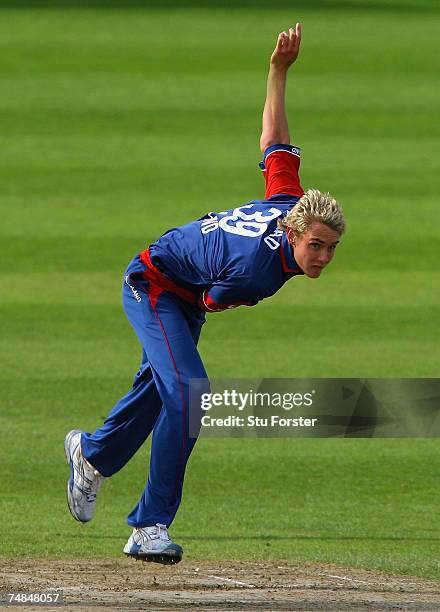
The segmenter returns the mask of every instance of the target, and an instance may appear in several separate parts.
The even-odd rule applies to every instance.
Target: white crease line
[[[352,579],[345,576],[343,577],[335,575],[329,575],[330,578],[334,578],[343,580],[347,580],[351,581]]]
[[[219,577],[220,576],[209,575],[208,577],[223,581],[232,583],[250,588],[256,588],[256,586],[255,585],[239,581],[227,578]]]
[[[343,580],[357,582],[365,584],[372,584],[362,580],[354,579],[344,576],[344,577],[333,575],[328,575],[328,577]]]

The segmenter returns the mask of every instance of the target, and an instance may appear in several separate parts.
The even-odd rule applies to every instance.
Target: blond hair
[[[296,235],[300,235],[306,232],[313,222],[321,222],[342,235],[345,231],[346,227],[345,221],[342,209],[338,202],[328,193],[323,193],[315,189],[308,189],[287,214],[284,218],[278,220],[278,227],[283,230],[293,229]]]

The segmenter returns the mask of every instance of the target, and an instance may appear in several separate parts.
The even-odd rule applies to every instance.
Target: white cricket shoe
[[[166,526],[158,523],[154,526],[139,528],[134,528],[132,533],[128,541],[123,550],[126,555],[145,561],[150,561],[165,564],[176,564],[182,559],[183,551],[180,546],[172,542],[168,534]]]
[[[74,518],[81,522],[87,522],[91,520],[95,511],[96,499],[97,494],[104,478],[100,473],[83,458],[81,450],[81,430],[72,430],[66,435],[64,443],[66,458],[70,466],[70,477],[67,484],[67,498],[69,510]]]

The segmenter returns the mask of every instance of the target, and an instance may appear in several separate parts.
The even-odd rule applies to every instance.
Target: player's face
[[[297,263],[307,276],[311,278],[318,278],[321,274],[322,270],[329,264],[332,259],[340,237],[339,233],[324,224],[320,222],[314,222],[306,232],[300,236],[295,236],[292,230],[288,230],[289,232],[288,237],[294,249],[294,256]]]

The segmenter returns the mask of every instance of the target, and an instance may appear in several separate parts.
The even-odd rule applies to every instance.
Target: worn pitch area
[[[120,559],[76,560],[21,559],[0,561],[0,591],[5,592],[54,592],[57,588],[63,592],[63,604],[55,606],[20,605],[19,610],[70,609],[81,611],[100,609],[119,610],[149,609],[156,610],[180,610],[199,609],[216,611],[229,610],[325,610],[332,611],[355,610],[440,610],[440,585],[435,582],[414,578],[327,565],[274,562],[267,563],[241,562],[182,561],[179,565],[169,566],[138,562],[129,558]]]

